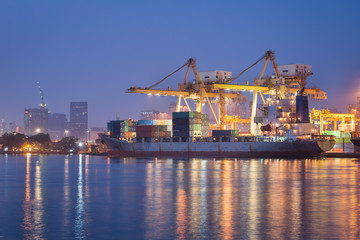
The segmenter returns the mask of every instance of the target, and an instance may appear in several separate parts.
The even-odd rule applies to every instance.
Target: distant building
[[[99,128],[91,128],[91,130],[87,133],[89,134],[88,137],[88,142],[91,143],[95,143],[97,139],[99,139],[98,133],[99,135],[99,133],[103,133],[107,130],[106,129],[102,127],[97,127]]]
[[[4,121],[6,120],[1,120],[0,123],[0,136],[6,133],[12,133],[14,132],[19,133],[23,133],[23,128],[19,126],[18,127],[14,121],[8,123]]]
[[[70,105],[70,120],[69,124],[70,132],[70,136],[74,136],[84,141],[86,141],[88,136],[87,137],[88,125],[88,103],[86,102],[71,102]]]
[[[48,109],[43,107],[38,108],[24,109],[24,131],[25,135],[35,135],[39,133],[48,133]]]
[[[172,118],[172,113],[175,112],[176,112],[177,104],[178,103],[172,102],[171,102],[169,106],[167,114],[168,113],[170,117],[171,120]],[[180,112],[189,111],[186,105],[180,105]]]
[[[148,110],[144,111],[141,111],[141,120],[157,120],[155,119],[163,120],[167,120],[172,118],[172,115],[171,115],[167,113],[154,110]]]
[[[66,114],[58,113],[49,113],[48,116],[48,132],[52,141],[61,140],[66,134],[65,135],[65,130],[67,130],[67,127],[68,123],[66,118]]]
[[[1,136],[7,132],[7,124],[3,119],[0,123],[0,136]]]
[[[160,111],[152,110],[145,110],[141,111],[140,119],[143,120],[151,120],[156,119],[157,115],[161,112]]]
[[[16,127],[17,129],[16,123],[13,121],[9,123],[8,128],[9,132],[11,133],[16,132]]]

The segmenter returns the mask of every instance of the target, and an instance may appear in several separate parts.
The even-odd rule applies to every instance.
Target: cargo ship
[[[351,139],[350,139],[352,143],[356,146],[360,146],[360,133],[358,132],[354,132],[352,133],[351,134]]]
[[[233,78],[231,72],[223,71],[197,72],[196,59],[189,59],[187,63],[158,82],[147,88],[138,88],[134,86],[128,89],[128,93],[138,93],[151,95],[178,96],[176,111],[172,113],[172,119],[162,120],[153,119],[136,121],[126,120],[109,121],[107,134],[100,134],[103,143],[107,145],[108,154],[122,156],[149,156],[153,157],[164,156],[175,157],[179,156],[194,157],[250,157],[275,158],[282,157],[287,158],[318,157],[324,152],[331,150],[335,143],[334,136],[324,135],[317,135],[318,131],[313,123],[310,124],[308,100],[309,96],[315,99],[326,99],[326,93],[316,88],[305,88],[307,77],[313,74],[309,65],[298,64],[284,65],[278,68],[273,51],[267,51],[264,57]],[[226,116],[225,104],[227,98],[239,102],[243,102],[243,96],[237,91],[249,91],[254,93],[249,121],[251,130],[244,134],[240,134],[238,130],[234,130],[237,119],[241,120],[239,116]],[[243,73],[263,59],[266,60],[260,78],[255,79],[254,86],[229,84]],[[178,90],[165,89],[161,90],[152,89],[187,65],[187,71],[183,84],[179,84]],[[210,132],[209,115],[203,114],[203,106],[208,103],[216,121],[216,127]],[[269,59],[274,69],[275,76],[263,78],[264,70]],[[186,99],[195,99],[196,111],[191,111]],[[191,67],[195,76],[195,80],[191,82],[185,82]],[[188,112],[180,112],[180,105],[182,97],[188,107]],[[218,118],[212,107],[212,102],[217,102],[219,109]],[[263,103],[258,108],[257,99],[258,92],[262,96]],[[225,117],[231,117],[232,120],[228,127],[224,122]],[[270,96],[265,99],[264,94]]]
[[[101,139],[108,149],[108,154],[125,157],[158,157],[162,156],[175,157],[224,157],[245,158],[249,157],[270,158],[304,158],[319,157],[323,152],[330,151],[336,142],[334,136],[328,135],[318,135],[314,134],[313,124],[308,123],[306,116],[308,112],[305,104],[298,104],[306,98],[297,98],[298,106],[297,116],[303,116],[301,121],[294,119],[284,118],[278,114],[290,115],[284,110],[288,104],[296,105],[287,101],[280,101],[275,105],[262,105],[261,111],[266,117],[257,116],[256,129],[258,135],[240,135],[238,130],[213,130],[210,136],[208,115],[195,112],[174,112],[171,120],[145,120],[133,121],[127,120],[109,121],[108,126],[108,134],[100,134]],[[273,119],[281,119],[281,124],[269,124]],[[128,134],[130,129],[135,132]]]
[[[249,157],[276,158],[299,158],[320,157],[322,153],[331,150],[335,143],[333,136],[315,136],[292,139],[290,138],[276,138],[272,136],[269,137],[265,136],[258,137],[252,136],[226,137],[190,138],[183,137],[181,138],[176,137],[168,138],[137,138],[138,141],[131,142],[127,140],[112,138],[104,134],[100,134],[100,137],[107,146],[109,155],[128,157],[159,157],[163,156],[174,157],[224,157],[245,158]]]

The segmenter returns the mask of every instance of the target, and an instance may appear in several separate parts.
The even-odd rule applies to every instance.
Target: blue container
[[[156,120],[138,120],[137,126],[138,125],[157,125],[156,122]]]
[[[173,125],[189,125],[190,123],[190,119],[188,118],[175,118],[177,119],[173,119]]]
[[[190,132],[188,131],[173,131],[173,136],[176,137],[188,137],[190,136]]]
[[[299,123],[308,123],[310,122],[309,111],[308,100],[308,96],[296,96],[296,122]]]

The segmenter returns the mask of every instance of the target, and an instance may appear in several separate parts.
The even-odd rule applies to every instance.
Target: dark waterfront
[[[232,159],[208,160],[204,159],[176,159],[112,158],[78,155],[0,155],[0,238],[5,239],[330,239],[353,239],[360,238],[360,163],[351,159],[299,160],[253,159],[248,160]]]

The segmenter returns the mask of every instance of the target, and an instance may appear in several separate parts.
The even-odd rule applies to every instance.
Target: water
[[[20,155],[14,156],[0,155],[0,239],[330,239],[360,238],[360,163],[351,159],[299,160],[253,159],[242,160],[238,159],[176,159],[114,158],[74,155]]]

